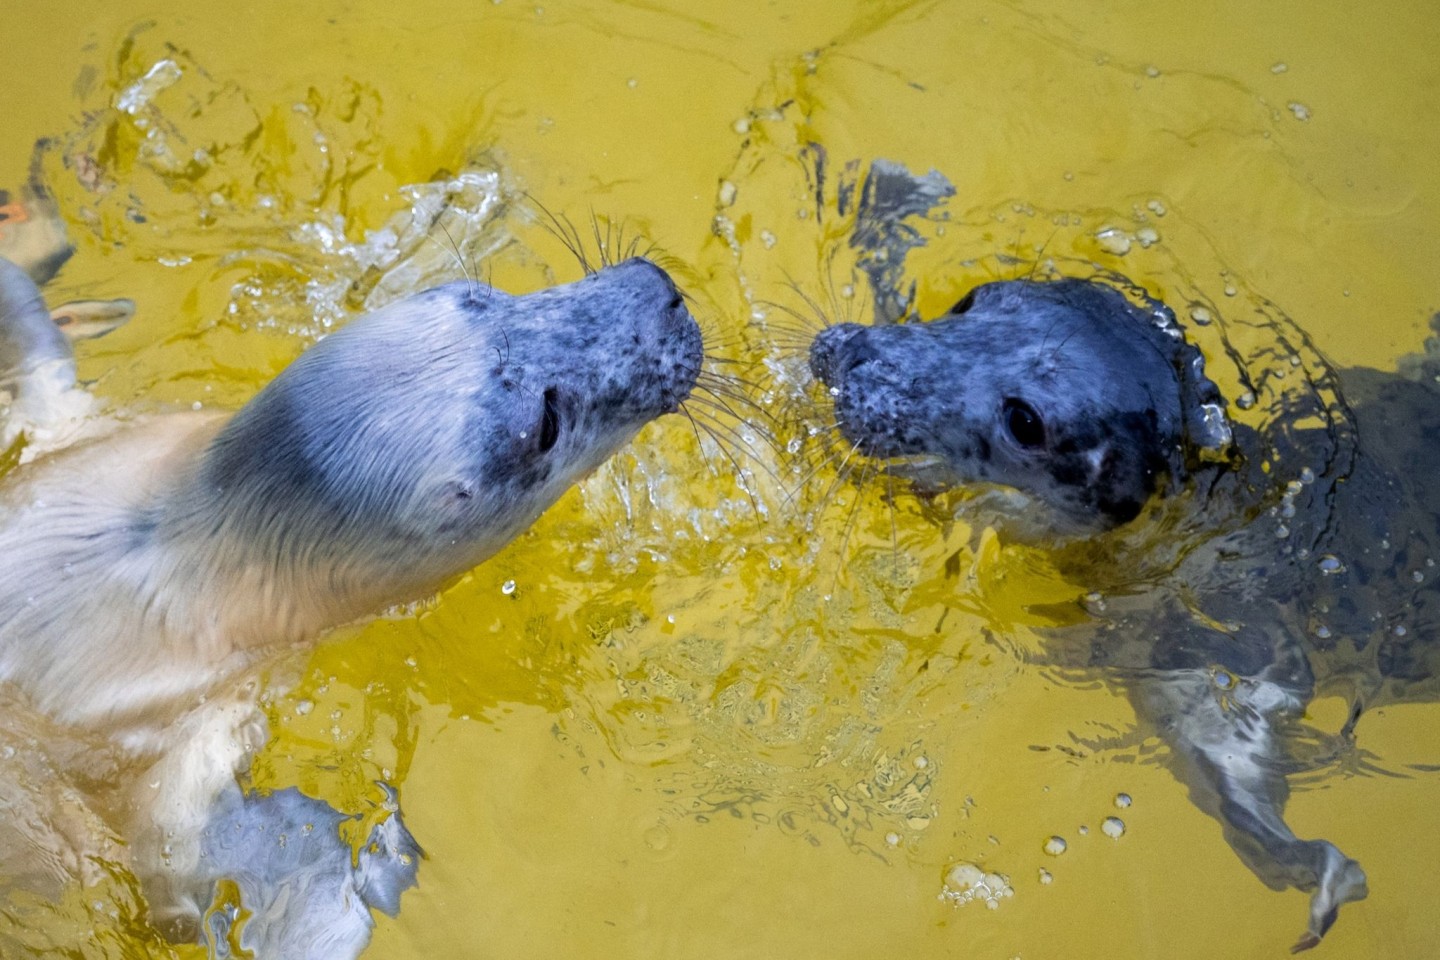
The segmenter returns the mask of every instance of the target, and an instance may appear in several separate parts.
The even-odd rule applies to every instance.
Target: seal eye
[[[1006,398],[1002,410],[1005,427],[1014,441],[1022,447],[1033,449],[1043,446],[1045,442],[1045,431],[1043,421],[1034,408],[1024,401],[1017,398]]]
[[[544,408],[539,436],[539,451],[544,454],[554,447],[558,439],[560,427],[560,416],[557,400],[557,391],[553,386],[544,390],[543,399]]]

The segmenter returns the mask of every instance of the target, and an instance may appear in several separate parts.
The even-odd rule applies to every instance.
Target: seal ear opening
[[[561,420],[558,403],[558,392],[554,386],[545,388],[543,395],[543,410],[538,441],[540,454],[546,453],[554,447],[559,437]]]

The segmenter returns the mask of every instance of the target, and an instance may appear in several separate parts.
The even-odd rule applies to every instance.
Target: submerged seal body
[[[106,778],[130,783],[97,804],[116,813],[156,917],[192,929],[209,902],[209,885],[196,886],[205,825],[266,733],[244,675],[277,651],[396,603],[426,597],[506,544],[564,492],[657,417],[678,409],[696,382],[702,358],[702,337],[670,276],[647,260],[632,258],[569,284],[518,297],[472,282],[451,283],[412,296],[354,321],[310,348],[234,416],[189,414],[153,417],[17,470],[0,491],[0,692],[48,722],[105,745],[68,765],[77,781]],[[22,344],[41,313],[0,315],[0,342]],[[291,906],[289,922],[324,923]],[[46,859],[36,869],[63,872]]]
[[[926,323],[829,326],[810,344],[810,369],[830,390],[840,433],[855,448],[914,478],[922,489],[969,484],[994,485],[997,502],[1026,534],[1101,537],[1057,558],[1068,575],[1107,597],[1104,609],[1088,609],[1086,624],[1051,630],[1055,654],[1078,666],[1101,668],[1125,688],[1141,715],[1170,744],[1172,765],[1198,805],[1218,820],[1235,852],[1268,886],[1312,891],[1309,925],[1295,949],[1316,945],[1344,903],[1367,895],[1365,872],[1329,841],[1299,839],[1283,820],[1287,773],[1317,766],[1347,748],[1362,710],[1381,703],[1440,695],[1440,494],[1432,483],[1440,444],[1440,357],[1434,352],[1408,362],[1409,377],[1365,369],[1330,371],[1333,420],[1295,415],[1263,430],[1230,423],[1221,396],[1166,306],[1106,281],[1071,279],[999,281],[979,286],[944,316]],[[1323,757],[1297,729],[1305,707],[1318,692],[1344,695],[1352,705],[1350,720]],[[1154,515],[1168,516],[1166,544],[1143,535]]]

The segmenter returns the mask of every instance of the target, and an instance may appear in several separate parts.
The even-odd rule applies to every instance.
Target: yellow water
[[[289,228],[325,217],[356,241],[406,204],[397,188],[477,165],[571,218],[623,217],[674,257],[718,352],[753,361],[775,355],[746,321],[763,299],[801,305],[787,278],[828,304],[837,269],[807,207],[801,145],[821,143],[833,167],[881,158],[944,174],[957,188],[945,227],[911,262],[922,312],[936,313],[989,268],[965,262],[999,252],[1097,256],[1096,231],[1154,229],[1158,241],[1108,261],[1163,294],[1226,305],[1226,283],[1279,304],[1336,361],[1386,366],[1417,345],[1440,300],[1440,75],[1433,4],[1396,1],[1368,11],[1321,3],[641,2],[236,2],[4,0],[0,184],[20,183],[38,137],[65,141],[46,169],[70,172],[60,196],[79,250],[49,296],[132,296],[141,312],[125,329],[85,347],[81,372],[114,407],[239,404],[319,332],[302,299],[314,271],[344,272]],[[825,475],[787,502],[764,469],[798,477],[775,453],[748,463],[757,504],[729,478],[730,462],[672,417],[570,495],[509,549],[447,590],[437,605],[332,636],[272,699],[274,739],[254,769],[258,786],[295,785],[358,811],[382,778],[399,785],[406,821],[430,855],[397,920],[381,919],[367,958],[1279,957],[1303,928],[1305,895],[1267,891],[1158,762],[1163,747],[1134,733],[1131,707],[1098,682],[1063,681],[1017,656],[1044,648],[1034,605],[1075,596],[1036,556],[990,542],[948,576],[945,559],[970,541],[901,498],[894,519],[874,486],[824,499]],[[1372,896],[1346,908],[1319,953],[1334,958],[1436,956],[1436,815],[1438,706],[1418,703],[1366,713],[1358,741],[1391,776],[1340,774],[1310,779],[1288,803],[1297,834],[1330,838],[1367,868]],[[116,119],[116,98],[164,59],[184,73],[165,108],[214,166],[162,172],[137,125]],[[480,267],[514,292],[579,273],[558,245],[517,211],[501,224],[514,243]],[[92,955],[167,955],[135,925],[77,898],[35,938],[105,942]],[[945,871],[961,860],[1007,875],[1015,892],[993,909],[941,900]],[[1120,791],[1134,797],[1118,842],[1098,831]],[[91,163],[115,184],[103,197],[76,186]],[[1060,858],[1041,851],[1052,833],[1070,841]]]

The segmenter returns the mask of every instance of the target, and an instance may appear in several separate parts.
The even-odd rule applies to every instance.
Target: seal
[[[850,444],[931,492],[954,486],[989,488],[996,494],[979,498],[1023,535],[1062,538],[1054,554],[1064,573],[1107,601],[1087,607],[1081,625],[1050,629],[1051,655],[1074,667],[1097,668],[1127,692],[1140,715],[1171,747],[1170,763],[1198,806],[1219,821],[1233,850],[1267,886],[1312,891],[1308,926],[1294,950],[1317,945],[1345,903],[1367,896],[1365,872],[1330,841],[1298,839],[1283,818],[1288,772],[1317,768],[1350,748],[1361,712],[1379,704],[1440,696],[1440,592],[1433,567],[1440,552],[1440,494],[1432,483],[1440,441],[1440,340],[1402,365],[1403,375],[1325,365],[1316,378],[1321,402],[1286,410],[1270,430],[1234,423],[1198,349],[1188,342],[1169,308],[1118,276],[989,282],[975,288],[934,321],[866,326],[839,323],[816,334],[808,349],[811,372],[829,388],[839,432]],[[1352,704],[1349,720],[1320,757],[1298,722],[1316,692],[1340,693]]]
[[[229,818],[253,835],[267,816],[306,820],[298,802],[222,800],[265,737],[264,717],[256,710],[254,671],[279,651],[312,641],[327,628],[424,597],[484,560],[526,528],[576,480],[594,470],[651,420],[681,408],[701,372],[703,339],[673,280],[651,261],[635,258],[597,270],[577,282],[518,296],[465,280],[430,289],[355,320],[306,351],[233,417],[201,413],[144,417],[108,436],[54,453],[14,472],[0,494],[0,690],[27,710],[93,745],[52,763],[75,784],[121,781],[94,805],[113,812],[154,916],[167,929],[192,938],[210,901],[213,863],[238,861],[215,825]],[[18,369],[72,360],[37,297],[11,270],[0,316],[0,340],[20,356]],[[245,926],[250,943],[307,943],[300,933],[264,930],[264,924],[326,924],[335,891],[316,881],[271,904]],[[376,885],[356,876],[355,889],[379,906],[396,901],[404,876]],[[329,948],[289,955],[330,957],[337,942],[365,944],[369,926],[355,936],[322,938]],[[276,876],[273,858],[240,872],[252,878]],[[407,852],[413,844],[406,833],[390,846]]]
[[[38,183],[32,182],[19,197],[0,189],[0,408],[7,408],[0,420],[0,449],[9,449],[23,433],[28,439],[20,459],[29,461],[49,449],[57,449],[105,428],[93,419],[94,405],[90,395],[76,386],[72,341],[101,336],[124,324],[134,313],[134,303],[126,299],[71,302],[49,311],[38,289],[58,272],[73,253],[56,207]]]

